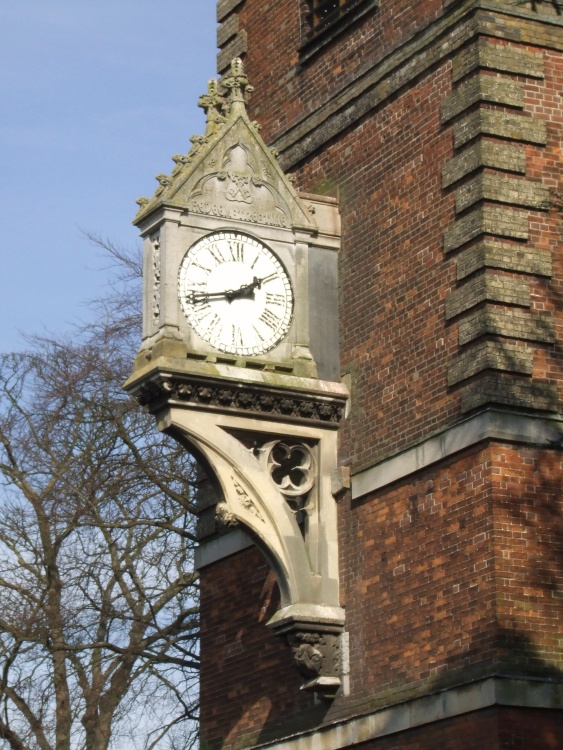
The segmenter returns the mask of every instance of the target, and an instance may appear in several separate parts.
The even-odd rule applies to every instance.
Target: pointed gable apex
[[[209,82],[208,91],[197,103],[206,111],[207,122],[205,135],[190,138],[193,145],[188,155],[174,155],[175,166],[170,176],[161,174],[156,177],[160,184],[151,200],[143,198],[137,201],[140,207],[134,223],[139,224],[161,207],[169,206],[186,209],[191,213],[278,227],[316,229],[314,220],[276,160],[275,155],[262,140],[257,123],[252,123],[248,118],[245,101],[248,94],[252,91],[240,60],[236,58],[231,64],[231,73],[219,82],[213,79]]]

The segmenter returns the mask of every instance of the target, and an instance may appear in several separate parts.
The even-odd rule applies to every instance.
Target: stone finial
[[[206,136],[213,135],[221,124],[225,122],[226,118],[223,114],[226,108],[226,103],[224,98],[219,92],[218,83],[216,79],[211,79],[208,83],[208,92],[200,97],[197,105],[203,109],[206,115]]]
[[[227,98],[229,106],[229,114],[234,114],[245,109],[245,104],[248,96],[253,90],[245,73],[243,64],[241,58],[235,58],[231,63],[231,67],[230,74],[223,79],[222,84],[227,90],[228,94]]]

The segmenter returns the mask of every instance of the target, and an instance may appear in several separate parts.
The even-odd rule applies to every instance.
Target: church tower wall
[[[341,377],[351,393],[349,413],[340,432],[339,459],[344,483],[337,490],[341,604],[347,614],[341,661],[343,688],[331,702],[299,690],[300,679],[287,659],[287,646],[263,625],[279,606],[273,574],[248,537],[236,530],[220,552],[215,540],[202,539],[202,739],[204,747],[284,746],[284,750],[362,746],[370,750],[450,748],[561,748],[563,660],[563,548],[561,366],[563,257],[561,247],[561,137],[563,121],[563,19],[555,2],[345,2],[341,18],[311,34],[308,2],[223,0],[218,3],[219,70],[224,73],[233,54],[241,54],[254,90],[248,109],[300,193],[322,193],[338,200],[342,226],[339,274]]]

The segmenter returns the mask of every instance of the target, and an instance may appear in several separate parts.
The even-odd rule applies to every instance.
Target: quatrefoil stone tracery
[[[302,443],[292,443],[280,441],[274,441],[264,446],[263,453],[268,471],[270,475],[282,494],[290,498],[298,498],[303,496],[311,490],[315,481],[315,464],[313,454],[310,448]]]

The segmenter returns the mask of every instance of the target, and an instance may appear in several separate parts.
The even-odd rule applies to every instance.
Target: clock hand
[[[186,297],[187,304],[197,304],[216,299],[225,298],[229,303],[234,299],[253,296],[254,289],[260,287],[262,281],[255,277],[253,281],[240,287],[235,290],[230,289],[218,292],[203,292],[194,290],[190,290]]]

